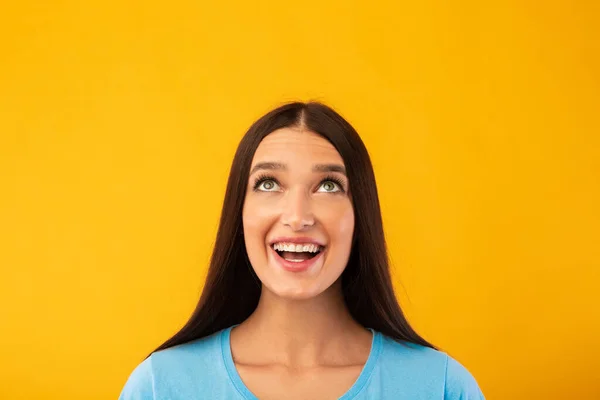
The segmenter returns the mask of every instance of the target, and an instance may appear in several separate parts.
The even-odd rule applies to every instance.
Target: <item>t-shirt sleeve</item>
[[[486,400],[476,381],[469,371],[458,362],[452,358],[448,357],[446,368],[446,378],[444,400]]]
[[[120,395],[119,400],[154,400],[153,378],[151,357],[148,357],[134,369],[124,386]]]

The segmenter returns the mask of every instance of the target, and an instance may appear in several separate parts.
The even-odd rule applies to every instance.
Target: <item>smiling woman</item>
[[[256,121],[242,139],[234,158],[229,178],[217,237],[204,290],[195,311],[185,326],[156,350],[133,371],[121,394],[121,400],[178,399],[484,399],[472,375],[456,361],[430,344],[412,329],[395,298],[390,277],[380,209],[373,169],[365,146],[352,126],[331,108],[319,103],[291,103],[275,109]]]
[[[278,129],[264,138],[256,150],[243,211],[243,225],[246,247],[250,263],[265,288],[283,298],[309,299],[327,290],[338,280],[347,264],[351,248],[351,242],[354,229],[354,212],[347,189],[348,185],[343,160],[333,145],[321,136],[301,125]]]

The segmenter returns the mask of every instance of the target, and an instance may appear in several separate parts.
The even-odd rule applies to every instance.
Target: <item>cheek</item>
[[[349,208],[340,218],[339,232],[341,236],[346,238],[350,242],[352,238],[354,230],[355,221],[353,209]]]
[[[265,239],[269,229],[272,218],[269,214],[268,208],[258,206],[251,201],[247,201],[244,207],[242,215],[244,237],[249,257],[252,258],[259,252],[264,252]]]
[[[338,217],[338,228],[337,230],[340,240],[350,243],[353,235],[355,222],[354,213],[352,207],[347,207]]]
[[[331,240],[339,249],[345,251],[350,248],[354,231],[355,221],[354,214],[352,206],[349,204],[344,206],[335,208],[335,211],[330,210],[327,214],[327,221],[325,225]]]
[[[337,208],[335,212],[330,212],[327,220],[326,227],[332,246],[326,262],[327,264],[326,273],[333,279],[337,279],[346,267],[350,256],[355,223],[354,213],[352,208],[349,204],[348,206]]]

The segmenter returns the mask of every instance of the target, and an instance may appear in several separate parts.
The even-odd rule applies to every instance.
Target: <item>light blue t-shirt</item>
[[[370,354],[358,378],[340,400],[363,400],[367,399],[390,400],[485,400],[473,376],[461,365],[447,354],[425,347],[408,343],[399,343],[374,330]],[[154,353],[140,364],[131,374],[120,395],[120,400],[179,400],[212,399],[253,400],[257,399],[243,383],[235,367],[230,348],[230,327],[210,336]]]

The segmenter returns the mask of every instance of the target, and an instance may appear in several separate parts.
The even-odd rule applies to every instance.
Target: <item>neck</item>
[[[240,348],[262,349],[260,356],[267,362],[275,362],[290,365],[311,365],[324,362],[328,363],[337,361],[332,359],[331,354],[338,354],[345,348],[356,346],[357,341],[370,346],[371,334],[352,319],[344,301],[339,281],[320,295],[311,299],[299,300],[281,298],[263,287],[260,300],[256,310],[251,316],[232,332],[232,343],[235,336],[243,344]],[[249,359],[257,360],[257,354],[246,354]],[[242,352],[237,354],[242,358],[246,358]]]
[[[263,287],[262,293],[257,308],[249,320],[254,326],[259,327],[266,332],[278,332],[290,339],[299,339],[312,342],[316,340],[342,332],[350,325],[356,325],[349,313],[342,296],[341,288],[337,283],[325,292],[314,298],[302,300],[288,299],[279,297]]]

